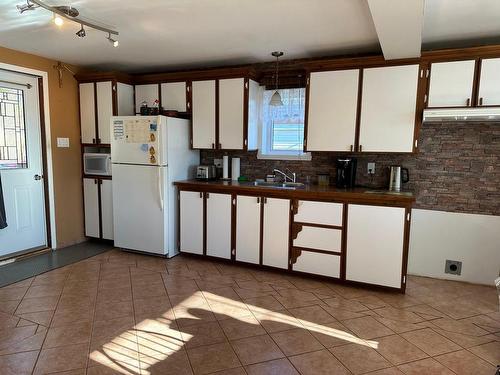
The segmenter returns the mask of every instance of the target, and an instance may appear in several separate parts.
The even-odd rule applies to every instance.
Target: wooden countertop
[[[341,189],[331,186],[305,185],[303,187],[291,188],[284,188],[268,186],[257,186],[252,182],[223,181],[221,180],[209,181],[195,180],[176,181],[174,184],[181,190],[197,191],[217,193],[234,193],[244,195],[251,195],[291,199],[318,200],[341,202],[346,203],[357,203],[405,207],[411,207],[415,200],[414,193],[407,191],[398,193],[377,189],[361,188]]]

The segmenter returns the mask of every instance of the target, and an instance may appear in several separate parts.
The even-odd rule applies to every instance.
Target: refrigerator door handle
[[[162,168],[158,167],[157,170],[157,183],[160,205],[160,210],[163,211],[164,205],[162,189]]]

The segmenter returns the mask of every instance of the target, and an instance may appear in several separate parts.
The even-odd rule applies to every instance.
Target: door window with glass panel
[[[23,90],[7,87],[0,86],[0,169],[4,169],[27,168],[26,134],[24,112],[24,101]]]

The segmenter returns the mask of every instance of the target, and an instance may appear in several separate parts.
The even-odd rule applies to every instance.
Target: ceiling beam
[[[385,60],[420,57],[421,53],[423,17],[424,17],[424,4],[425,0],[368,0],[368,4]]]

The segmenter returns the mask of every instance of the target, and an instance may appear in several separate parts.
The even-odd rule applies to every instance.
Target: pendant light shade
[[[276,61],[275,82],[275,87],[276,91],[275,92],[272,96],[269,103],[270,106],[283,106],[283,102],[280,94],[278,90],[278,84],[279,64],[279,57],[283,56],[284,52],[275,51],[273,53],[272,51],[272,56],[276,57]]]

